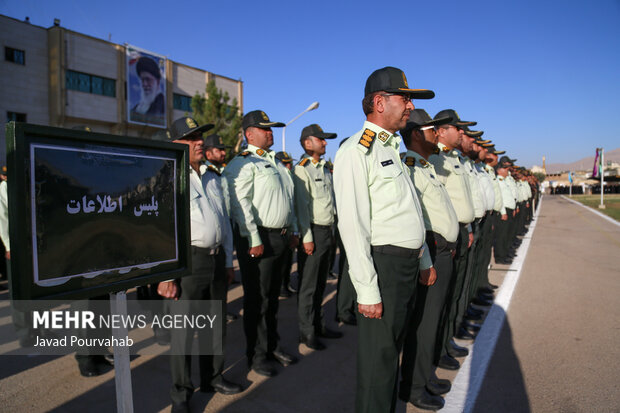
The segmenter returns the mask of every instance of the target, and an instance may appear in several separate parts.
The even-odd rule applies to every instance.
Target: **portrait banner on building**
[[[157,127],[166,128],[166,58],[130,45],[126,45],[126,52],[128,115],[128,121],[132,123],[143,124]]]

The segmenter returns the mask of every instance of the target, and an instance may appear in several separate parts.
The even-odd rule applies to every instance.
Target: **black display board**
[[[11,122],[7,126],[7,143],[9,226],[11,242],[11,298],[17,300],[50,299],[82,299],[178,277],[188,273],[190,265],[188,175],[188,151],[185,145],[119,136]]]

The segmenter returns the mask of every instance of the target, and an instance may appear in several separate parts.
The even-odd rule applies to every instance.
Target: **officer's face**
[[[189,164],[196,164],[200,162],[204,159],[203,142],[202,137],[186,137],[188,138],[175,140],[174,142],[189,145]]]
[[[489,165],[493,167],[497,164],[498,160],[498,159],[497,155],[494,154],[489,152],[486,157],[486,161]]]
[[[246,130],[246,138],[249,144],[251,144],[262,149],[266,149],[270,148],[273,144],[273,133],[271,128],[264,129],[255,127],[251,127]]]
[[[226,151],[224,149],[214,148],[216,147],[212,147],[205,150],[205,153],[207,160],[217,165],[219,165],[223,163],[226,155]]]
[[[309,138],[304,141],[305,150],[310,151],[314,154],[323,155],[326,151],[326,147],[327,143],[325,139],[321,139],[314,136],[310,136]]]
[[[380,94],[383,102],[383,110],[385,122],[384,128],[391,131],[402,130],[406,125],[411,111],[415,108],[409,97],[409,96],[402,95]]]
[[[461,146],[462,140],[462,135],[460,131],[456,127],[452,125],[446,125],[448,126],[443,126],[439,128],[438,133],[444,143],[448,146],[452,148],[457,148]]]
[[[473,150],[473,143],[474,139],[466,135],[461,135],[462,139],[461,147],[463,151],[463,152],[468,153]]]
[[[422,131],[426,142],[431,145],[436,146],[438,142],[438,135],[434,129],[435,128],[429,128],[431,129],[426,129]]]

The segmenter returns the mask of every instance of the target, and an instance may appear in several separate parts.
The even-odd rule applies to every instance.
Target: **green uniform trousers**
[[[192,246],[192,274],[181,278],[180,282],[181,294],[178,301],[171,306],[165,305],[166,311],[172,315],[178,314],[187,315],[200,312],[201,307],[196,305],[197,300],[219,300],[221,304],[221,314],[226,315],[227,282],[224,270],[216,270],[216,266],[223,268],[224,256],[223,252],[218,256],[206,254],[208,250]],[[182,329],[172,328],[171,333],[171,348],[174,353],[179,354],[185,350],[186,355],[170,355],[171,371],[173,384],[170,392],[173,403],[180,403],[190,399],[194,391],[194,387],[191,380],[191,347],[194,336],[194,330],[190,328]],[[200,386],[209,386],[213,380],[222,374],[224,362],[224,355],[199,355]],[[210,346],[215,338],[208,330],[198,329],[199,346]],[[225,337],[225,323],[224,322],[221,340],[223,344]]]
[[[435,344],[441,316],[444,310],[451,282],[453,267],[452,253],[457,243],[448,243],[442,235],[427,230],[426,240],[437,275],[437,281],[431,286],[417,285],[416,296],[412,320],[408,325],[403,350],[401,370],[401,382],[399,392],[401,399],[407,400],[412,396],[421,396],[432,374]]]
[[[356,394],[356,413],[395,412],[399,357],[404,338],[405,328],[410,321],[418,278],[419,260],[419,250],[409,250],[409,256],[399,256],[376,251],[374,246],[372,256],[377,274],[383,307],[382,319],[371,319],[358,315],[357,389]]]
[[[322,315],[322,303],[329,267],[330,252],[333,242],[332,231],[331,226],[324,226],[312,224],[311,229],[315,247],[312,255],[306,255],[303,249],[303,244],[298,250],[299,266],[302,270],[299,273],[300,279],[298,293],[298,314],[300,334],[307,336],[312,334],[324,327],[324,323]]]

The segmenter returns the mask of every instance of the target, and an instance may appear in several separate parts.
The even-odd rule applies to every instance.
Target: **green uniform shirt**
[[[486,172],[490,178],[493,186],[494,194],[494,202],[493,211],[501,212],[503,208],[503,204],[501,190],[499,184],[498,179],[493,168],[487,164],[485,167]],[[501,213],[505,215],[505,212]]]
[[[222,177],[220,180],[221,185],[224,198],[225,205],[228,216],[231,216],[230,203],[230,197],[228,189],[228,180]],[[219,167],[207,160],[206,159],[205,164],[208,168],[213,168],[217,171],[222,175],[224,168],[223,166]]]
[[[449,242],[456,242],[459,232],[459,222],[451,201],[445,187],[439,180],[433,165],[415,151],[408,150],[405,155],[403,161],[409,170],[410,176],[414,184],[421,203],[424,219],[426,229],[440,234]]]
[[[423,216],[415,188],[404,165],[400,162],[399,151],[401,138],[366,120],[362,130],[349,138],[338,151],[335,158],[334,183],[339,231],[346,250],[351,279],[356,291],[358,304],[376,304],[382,301],[371,253],[371,246],[392,245],[413,249],[425,247],[425,230]],[[426,269],[432,266],[428,248],[424,248],[420,268]]]
[[[313,240],[310,224],[314,224],[328,226],[334,223],[335,210],[332,175],[323,159],[317,161],[305,154],[294,169],[294,173],[296,205],[296,210],[302,242],[313,242]]]
[[[249,239],[250,247],[261,246],[262,241],[258,232],[258,226],[269,228],[287,228],[293,232],[297,231],[297,221],[294,210],[294,185],[290,173],[283,164],[275,159],[275,152],[258,148],[249,144],[247,150],[233,159],[224,171],[224,176],[227,180],[230,198],[230,206],[234,222],[239,226],[240,234]]]
[[[516,183],[514,179],[510,174],[510,172],[509,172],[507,177],[505,178],[508,185],[512,192],[515,202],[520,202],[519,200],[519,196],[517,187]]]
[[[474,212],[475,218],[482,218],[486,211],[486,202],[479,178],[473,162],[469,158],[464,156],[459,150],[458,153],[460,162],[467,173],[470,188],[474,207]]]
[[[500,186],[503,206],[501,210],[501,214],[506,214],[506,208],[514,210],[516,207],[515,198],[512,191],[509,183],[505,176],[498,176],[498,182]]]
[[[429,162],[432,163],[440,181],[444,184],[460,223],[468,224],[474,221],[474,207],[467,173],[461,164],[458,157],[458,151],[454,149],[450,149],[440,142],[438,144],[440,152],[429,157]]]

